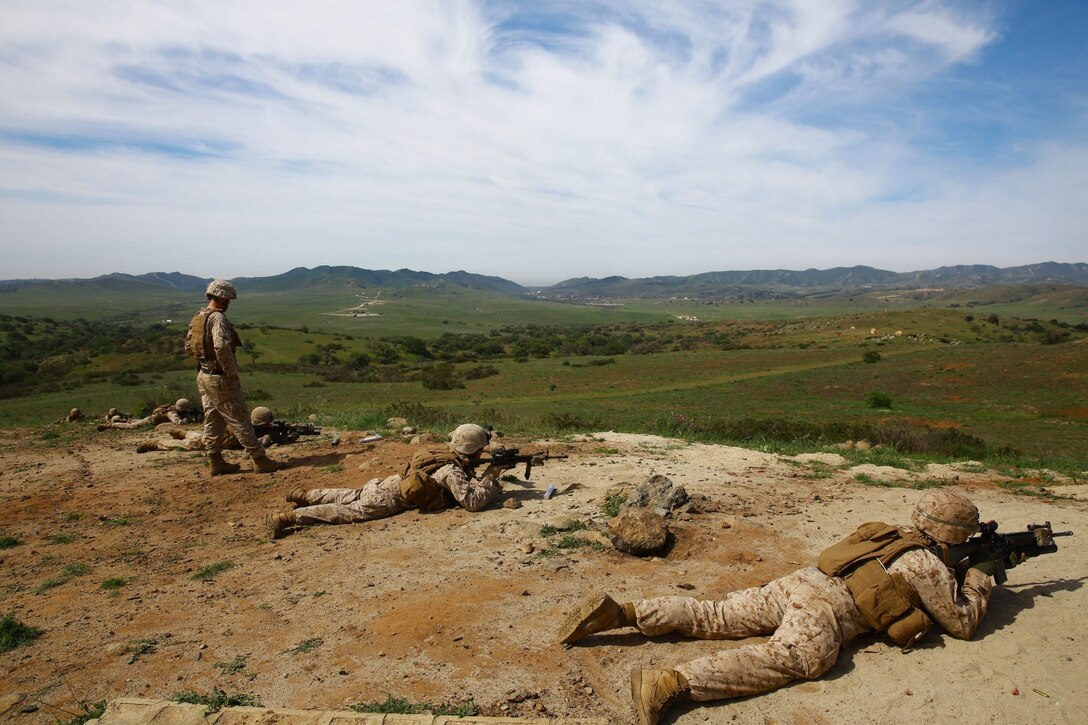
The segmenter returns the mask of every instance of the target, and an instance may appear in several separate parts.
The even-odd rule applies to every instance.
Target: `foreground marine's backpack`
[[[862,525],[851,535],[823,552],[818,561],[818,567],[825,574],[842,578],[849,589],[859,611],[873,630],[886,632],[894,642],[904,648],[908,648],[923,637],[932,627],[932,622],[922,608],[918,594],[901,574],[889,574],[886,568],[897,557],[911,550],[928,548],[928,541],[914,530],[900,528],[879,522],[871,522]]]
[[[427,511],[447,508],[455,504],[450,492],[435,482],[432,477],[432,473],[449,464],[465,466],[464,458],[444,447],[435,446],[421,449],[414,454],[403,474],[400,489],[405,503],[408,507]]]

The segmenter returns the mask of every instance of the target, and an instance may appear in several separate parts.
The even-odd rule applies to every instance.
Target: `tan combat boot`
[[[265,455],[252,457],[253,471],[259,473],[270,473],[285,469],[287,466],[283,463],[272,459]]]
[[[210,452],[208,456],[210,464],[210,476],[216,476],[234,473],[239,471],[241,467],[240,464],[230,463],[225,460],[220,452]]]
[[[298,505],[303,505],[307,503],[306,498],[307,489],[301,487],[297,487],[285,496],[286,501]]]
[[[562,644],[569,644],[590,635],[636,624],[634,605],[630,603],[621,605],[605,593],[593,593],[584,598],[576,608],[569,613],[562,624],[558,634]]]
[[[634,669],[631,675],[631,683],[632,695],[639,720],[639,725],[657,725],[665,709],[677,700],[690,694],[688,682],[680,673],[673,670],[650,670]]]
[[[138,445],[136,451],[138,453],[143,453],[155,451],[158,449],[157,442],[145,442]]]
[[[264,521],[265,533],[270,540],[274,540],[280,538],[291,528],[297,525],[297,520],[293,511],[283,511],[272,514],[266,514]]]

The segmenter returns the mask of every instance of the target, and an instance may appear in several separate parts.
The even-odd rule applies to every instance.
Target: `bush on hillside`
[[[866,403],[870,408],[881,409],[890,409],[892,406],[892,400],[890,396],[884,393],[876,391],[873,391],[868,394],[866,398]]]

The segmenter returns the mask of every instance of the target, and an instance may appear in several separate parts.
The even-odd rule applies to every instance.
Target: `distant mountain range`
[[[1088,263],[1043,263],[1005,268],[983,265],[960,265],[920,271],[899,273],[866,266],[840,267],[830,269],[723,271],[684,276],[661,276],[631,279],[619,276],[569,279],[551,286],[526,287],[502,278],[458,271],[441,274],[409,270],[370,270],[349,266],[299,267],[275,276],[234,278],[233,282],[243,292],[279,292],[305,288],[340,285],[361,288],[401,289],[410,287],[451,285],[486,290],[515,296],[530,295],[555,299],[641,297],[711,297],[737,294],[749,290],[807,293],[869,289],[972,288],[998,285],[1041,284],[1088,285]],[[202,292],[210,279],[174,272],[133,275],[115,273],[90,279],[45,280],[41,279],[0,281],[0,292],[12,292],[22,288],[51,286],[124,293]]]

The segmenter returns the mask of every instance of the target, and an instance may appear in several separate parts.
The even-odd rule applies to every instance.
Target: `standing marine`
[[[240,465],[225,461],[222,452],[228,442],[228,431],[251,456],[254,472],[268,473],[285,468],[284,464],[270,459],[255,433],[240,382],[235,350],[242,344],[239,336],[225,314],[232,300],[237,298],[236,288],[228,281],[216,279],[207,286],[206,295],[209,304],[192,318],[185,340],[185,351],[198,360],[197,383],[204,411],[204,448],[210,461],[212,477],[240,471]]]
[[[666,707],[680,699],[704,701],[753,695],[773,690],[797,679],[813,679],[825,673],[836,661],[843,646],[865,631],[883,631],[898,645],[908,648],[928,632],[934,620],[953,637],[970,640],[987,610],[997,564],[984,558],[971,559],[961,586],[955,574],[933,550],[963,542],[979,529],[979,511],[968,498],[948,490],[934,490],[923,495],[911,514],[913,529],[872,522],[821,554],[819,565],[803,569],[759,587],[733,592],[720,602],[682,597],[665,597],[621,603],[604,594],[590,595],[566,618],[558,637],[566,645],[593,634],[631,626],[650,637],[672,633],[703,639],[737,639],[770,635],[764,643],[741,646],[661,670],[635,669],[631,675],[632,694],[640,725],[656,725]],[[1011,557],[1004,566],[1013,567],[1021,561]]]

